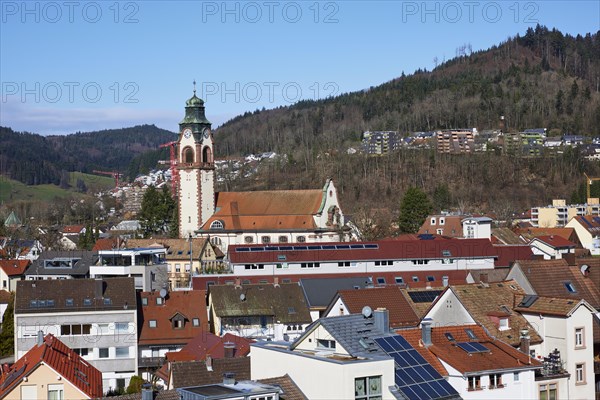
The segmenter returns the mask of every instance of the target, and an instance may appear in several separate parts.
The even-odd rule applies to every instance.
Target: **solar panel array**
[[[470,354],[474,353],[478,353],[489,352],[490,350],[482,344],[477,342],[462,342],[455,344],[459,347],[465,351]]]
[[[455,389],[401,336],[396,334],[393,336],[374,339],[381,349],[395,359],[395,382],[401,392],[410,400],[419,400],[440,399],[459,396]]]
[[[414,303],[418,303],[433,302],[442,292],[442,290],[424,290],[422,291],[412,291],[408,293],[411,299]]]
[[[280,251],[296,251],[319,250],[352,250],[373,249],[377,249],[379,248],[378,244],[349,244],[327,245],[287,245],[277,246],[279,245],[254,247],[238,247],[234,250],[237,252],[257,252]]]

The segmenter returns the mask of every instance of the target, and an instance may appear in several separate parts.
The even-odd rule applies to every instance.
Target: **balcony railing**
[[[165,357],[139,357],[138,360],[138,366],[141,368],[158,368],[162,366],[165,362]]]

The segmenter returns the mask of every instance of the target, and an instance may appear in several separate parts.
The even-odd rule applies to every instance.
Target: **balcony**
[[[160,368],[165,362],[166,358],[164,357],[139,357],[138,360],[138,367],[141,368]]]

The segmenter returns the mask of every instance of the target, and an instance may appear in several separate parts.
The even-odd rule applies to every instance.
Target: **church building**
[[[184,119],[180,122],[179,136],[177,145],[179,182],[178,189],[179,225],[180,237],[210,237],[210,241],[226,253],[229,245],[240,244],[303,243],[346,241],[350,239],[351,231],[346,225],[339,203],[336,189],[332,181],[328,180],[321,189],[236,192],[215,192],[214,138],[211,129],[211,123],[206,119],[204,101],[197,97],[194,89],[194,94],[186,103]]]

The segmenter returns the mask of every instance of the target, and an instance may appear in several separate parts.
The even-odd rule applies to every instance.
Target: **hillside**
[[[304,101],[291,106],[245,114],[235,118],[218,129],[218,154],[223,155],[254,153],[265,151],[291,154],[309,166],[314,160],[314,155],[324,150],[342,150],[358,141],[362,132],[369,130],[397,130],[405,132],[451,128],[497,129],[500,115],[505,115],[508,131],[534,127],[547,127],[557,134],[567,132],[575,134],[600,135],[600,96],[597,79],[600,74],[600,33],[574,37],[539,26],[529,29],[523,37],[518,36],[488,50],[470,53],[468,44],[457,48],[457,57],[442,64],[432,71],[418,71],[412,75],[400,77],[379,86],[318,101]]]
[[[70,177],[68,173],[76,171],[90,173],[95,170],[117,171],[135,176],[138,172],[156,167],[156,160],[168,157],[166,149],[151,157],[141,157],[131,166],[132,159],[151,150],[157,149],[160,144],[173,140],[176,134],[150,125],[143,125],[134,127],[72,134],[63,136],[45,136],[24,132],[14,132],[11,128],[0,127],[0,175],[30,185],[50,184],[68,186]]]

